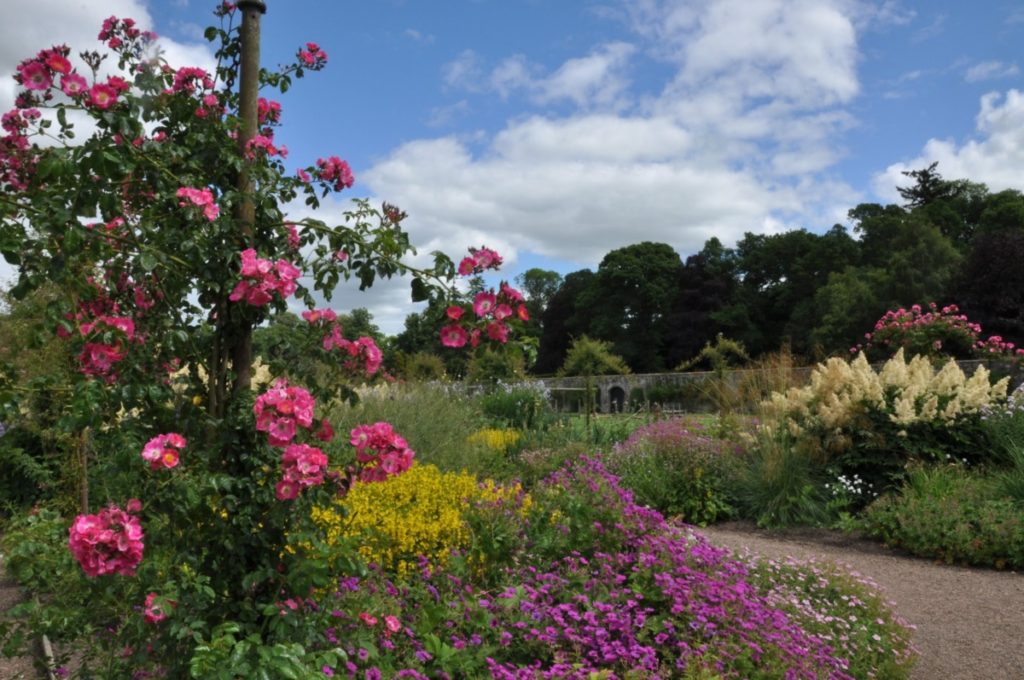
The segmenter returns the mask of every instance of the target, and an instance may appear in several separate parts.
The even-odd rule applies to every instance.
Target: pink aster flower
[[[52,71],[64,75],[70,73],[71,67],[70,61],[62,54],[52,49],[46,56],[45,61],[46,66]]]
[[[145,622],[152,624],[156,624],[167,618],[167,607],[173,608],[174,602],[164,600],[154,592],[150,592],[146,597],[143,612]]]

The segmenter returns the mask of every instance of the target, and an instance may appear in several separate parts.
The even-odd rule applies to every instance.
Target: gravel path
[[[893,600],[900,615],[917,627],[915,644],[922,654],[912,676],[915,680],[1024,680],[1024,574],[948,566],[898,554],[873,542],[823,530],[800,530],[768,533],[744,524],[730,523],[698,530],[714,544],[775,559],[788,556],[826,560],[846,565],[877,582],[887,598]]]
[[[33,665],[31,658],[23,657],[10,659],[0,656],[0,680],[29,680],[40,677]],[[4,612],[11,607],[21,602],[22,595],[18,587],[4,575],[2,557],[0,557],[0,612]]]

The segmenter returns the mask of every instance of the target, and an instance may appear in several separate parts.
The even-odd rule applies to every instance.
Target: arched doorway
[[[622,413],[625,409],[626,392],[621,386],[616,385],[611,387],[609,390],[610,412],[615,413]]]

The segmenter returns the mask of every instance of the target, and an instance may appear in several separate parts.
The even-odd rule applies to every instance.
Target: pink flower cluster
[[[331,309],[305,310],[301,315],[309,324],[329,328],[328,334],[323,337],[322,344],[324,351],[339,349],[350,357],[343,365],[346,369],[355,373],[363,372],[367,375],[374,375],[380,368],[383,356],[372,337],[362,336],[355,340],[349,340],[343,337],[341,327],[337,322],[337,314]]]
[[[468,342],[473,349],[478,346],[482,338],[501,344],[507,343],[509,336],[509,321],[515,319],[525,322],[530,318],[521,293],[502,281],[497,293],[493,290],[481,292],[475,296],[471,307],[476,319],[470,317],[465,307],[456,305],[449,306],[446,311],[446,316],[449,321],[440,331],[441,342],[445,347],[458,348],[465,346]]]
[[[312,427],[315,402],[309,392],[299,387],[289,386],[284,378],[277,380],[270,390],[258,397],[254,406],[254,413],[256,417],[256,430],[268,433],[269,445],[277,447],[288,446],[296,436],[298,425],[308,429]]]
[[[363,467],[359,474],[359,480],[366,482],[377,482],[402,473],[411,467],[415,454],[408,446],[407,441],[396,433],[388,422],[378,422],[372,425],[363,425],[352,429],[350,442],[356,448],[356,459]]]
[[[354,176],[348,163],[336,156],[332,156],[326,159],[321,158],[316,161],[317,168],[316,173],[317,178],[325,183],[332,184],[332,188],[336,191],[340,191],[346,188],[350,188],[354,183]]]
[[[69,530],[69,548],[87,576],[92,577],[108,574],[133,575],[143,556],[143,531],[137,517],[132,514],[141,510],[141,503],[134,498],[127,503],[127,511],[113,505],[94,515],[78,515]]]
[[[108,47],[114,50],[118,50],[127,42],[131,43],[141,38],[151,42],[157,36],[149,31],[142,31],[136,27],[136,23],[132,18],[118,19],[115,15],[104,20],[98,39],[106,42]]]
[[[205,91],[214,89],[214,81],[204,69],[197,67],[183,67],[176,70],[170,88],[164,91],[165,94],[184,93],[189,95],[194,94],[198,86],[200,90]]]
[[[1016,348],[1015,343],[1004,341],[1001,336],[992,336],[985,340],[981,340],[982,327],[972,322],[953,304],[940,308],[933,302],[925,308],[919,305],[889,311],[877,321],[872,332],[865,334],[865,342],[850,348],[851,355],[864,351],[877,355],[871,358],[877,358],[902,348],[909,354],[936,355],[948,355],[960,358],[983,355],[999,355],[1011,358],[1024,357],[1024,349]]]
[[[353,342],[343,337],[340,325],[334,323],[330,332],[323,340],[323,347],[327,352],[337,348],[348,354],[350,358],[343,364],[346,369],[353,372],[364,371],[366,375],[374,375],[380,368],[382,361],[382,353],[372,338],[365,336],[361,336]]]
[[[302,312],[302,318],[311,324],[318,324],[322,322],[329,323],[334,323],[337,319],[337,314],[332,310],[328,308],[323,309],[307,310]]]
[[[114,382],[117,378],[114,368],[115,364],[121,361],[127,356],[127,352],[119,336],[112,342],[85,342],[78,358],[81,372],[86,375],[104,378],[108,382]],[[135,339],[134,321],[130,318],[117,316],[100,316],[92,321],[79,325],[79,331],[83,338],[95,333],[103,333],[111,330],[116,331],[115,335],[123,335],[126,340],[130,341]]]
[[[328,463],[328,458],[320,449],[306,444],[291,444],[283,452],[281,461],[282,473],[282,479],[275,485],[275,494],[278,500],[291,500],[297,497],[302,489],[323,483],[325,473]]]
[[[4,114],[0,120],[3,130],[8,133],[0,137],[0,190],[6,185],[17,192],[27,188],[32,177],[37,159],[36,153],[30,144],[27,132],[30,122],[40,119],[40,112],[33,107],[22,110],[15,109]]]
[[[31,93],[37,93],[44,100],[49,100],[54,96],[50,91],[56,84],[63,93],[75,100],[84,99],[86,104],[101,110],[105,110],[116,104],[119,96],[131,87],[125,79],[118,76],[111,76],[104,82],[96,82],[90,87],[86,79],[74,71],[68,57],[70,51],[67,46],[61,45],[39,52],[35,58],[24,60],[17,66],[15,80]],[[26,105],[32,97],[21,99]]]
[[[279,102],[260,97],[257,103],[257,109],[258,121],[260,125],[280,123],[281,107]]]
[[[296,266],[284,260],[271,261],[266,259],[258,258],[254,249],[247,249],[241,253],[241,279],[228,298],[233,301],[243,300],[252,306],[262,306],[272,302],[274,292],[283,299],[293,294],[297,287],[297,280],[302,273]]]
[[[143,613],[145,622],[152,624],[156,624],[167,618],[167,608],[174,608],[174,602],[159,597],[156,592],[150,592],[145,599]]]
[[[15,98],[16,108],[3,116],[3,127],[7,134],[0,138],[0,187],[7,183],[15,190],[25,190],[37,157],[28,140],[28,124],[41,118],[35,105],[50,101],[54,96],[53,90],[56,84],[60,90],[77,102],[100,109],[106,109],[115,104],[120,93],[128,90],[129,84],[121,77],[111,77],[104,83],[97,82],[90,88],[87,81],[74,71],[68,57],[70,50],[66,45],[60,45],[41,51],[33,58],[24,60],[16,66],[15,80],[25,89]]]
[[[503,261],[500,255],[495,251],[485,247],[475,248],[469,248],[470,256],[465,257],[460,263],[458,270],[459,274],[463,276],[468,276],[481,273],[488,269],[498,269],[501,265]]]
[[[205,217],[211,222],[217,219],[219,215],[219,207],[216,202],[212,191],[208,188],[201,188],[182,187],[177,190],[176,195],[180,199],[179,204],[180,207],[186,207],[190,204],[201,208]]]
[[[286,158],[288,154],[288,150],[286,146],[282,145],[279,147],[274,144],[271,136],[263,135],[256,135],[246,142],[246,157],[250,160],[254,160],[262,154],[268,157],[279,156],[282,158]]]
[[[302,66],[311,70],[318,70],[322,68],[326,65],[329,56],[321,49],[317,43],[311,42],[307,42],[304,49],[300,48],[297,56]]]
[[[142,450],[141,457],[150,464],[151,469],[157,470],[162,467],[168,469],[176,467],[180,459],[179,450],[184,449],[187,444],[186,440],[182,435],[175,433],[168,433],[156,436],[149,440]]]

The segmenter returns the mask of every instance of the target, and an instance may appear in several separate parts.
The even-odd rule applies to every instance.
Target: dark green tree
[[[807,353],[810,349],[809,337],[821,314],[814,301],[815,293],[827,283],[829,275],[857,263],[860,256],[859,247],[842,226],[837,225],[821,236],[800,229],[778,234],[746,234],[736,247],[737,288],[730,304],[715,315],[726,334],[739,340],[755,355],[770,351],[788,343],[796,353]]]
[[[543,315],[551,299],[559,289],[563,280],[561,275],[554,271],[534,267],[516,276],[515,281],[525,298],[527,309],[530,315],[530,322],[527,326],[527,333],[531,333],[536,337],[541,336]]]
[[[592,285],[582,294],[579,304],[590,318],[589,333],[595,338],[611,342],[617,354],[621,355],[635,372],[657,372],[665,369],[670,314],[683,264],[678,254],[671,246],[661,243],[643,242],[609,252],[602,260]]]
[[[675,299],[670,313],[666,357],[666,365],[673,366],[694,355],[720,331],[719,323],[712,317],[728,304],[734,293],[737,284],[736,273],[735,251],[725,248],[717,237],[710,237],[701,251],[688,257],[680,273]]]
[[[578,303],[583,293],[589,289],[595,280],[595,274],[587,269],[567,274],[556,293],[552,295],[542,316],[542,328],[537,359],[532,369],[533,373],[542,375],[555,373],[563,364],[573,338],[587,333],[589,320],[584,310]]]

